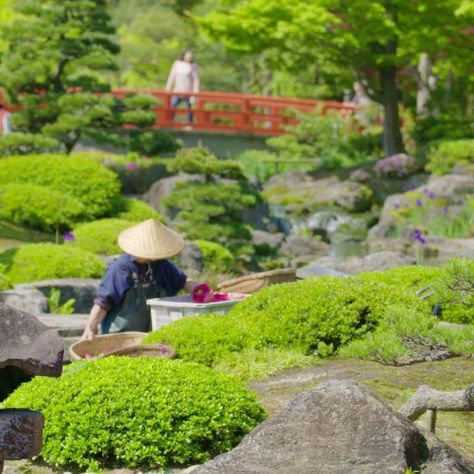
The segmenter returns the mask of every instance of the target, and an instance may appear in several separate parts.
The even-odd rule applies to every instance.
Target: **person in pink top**
[[[191,110],[196,98],[188,95],[180,96],[179,93],[195,93],[199,92],[199,75],[198,68],[194,60],[192,51],[187,49],[181,54],[180,59],[174,61],[166,84],[165,90],[175,92],[179,95],[172,96],[171,101],[172,108],[176,108],[181,103],[185,104],[189,110],[188,117],[189,122],[193,122],[193,115]]]

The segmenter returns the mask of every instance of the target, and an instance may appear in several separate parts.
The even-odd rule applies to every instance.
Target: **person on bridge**
[[[176,255],[184,248],[184,237],[152,218],[125,230],[118,236],[118,244],[125,253],[110,263],[100,284],[82,339],[91,340],[97,332],[100,324],[102,334],[130,331],[148,332],[152,329],[149,312],[146,299],[175,295],[182,289],[191,293],[198,283],[190,279],[167,259]]]
[[[174,109],[181,103],[184,103],[189,110],[188,117],[189,122],[193,122],[192,105],[197,101],[195,97],[188,95],[190,93],[199,93],[199,73],[198,68],[194,60],[192,51],[189,49],[185,49],[182,53],[179,59],[174,61],[164,90],[176,92],[178,94],[171,97],[171,104]],[[184,93],[187,95],[179,95],[179,93]]]

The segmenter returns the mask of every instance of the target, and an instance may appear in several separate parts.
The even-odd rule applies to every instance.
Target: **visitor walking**
[[[199,76],[198,67],[194,61],[193,52],[189,49],[185,49],[178,60],[174,61],[170,72],[168,78],[165,89],[167,91],[172,91],[178,94],[171,97],[171,105],[174,109],[181,103],[185,104],[189,111],[188,116],[188,121],[191,122],[193,121],[192,107],[196,101],[196,97],[188,95],[191,93],[199,93]],[[186,95],[178,95],[183,92]]]
[[[4,105],[0,103],[0,129],[1,135],[6,135],[10,133],[11,133],[11,115],[10,110],[6,109]]]
[[[151,322],[146,299],[176,295],[182,289],[191,292],[198,283],[189,279],[167,259],[178,254],[183,249],[184,243],[183,236],[152,218],[125,230],[118,236],[118,244],[125,253],[110,264],[100,284],[82,339],[90,341],[97,332],[100,324],[102,334],[135,331],[147,332],[151,330]]]

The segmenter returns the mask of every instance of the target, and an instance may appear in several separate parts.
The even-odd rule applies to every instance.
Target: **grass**
[[[23,228],[4,221],[0,221],[0,251],[30,243],[54,241],[54,236],[52,235],[32,230]]]

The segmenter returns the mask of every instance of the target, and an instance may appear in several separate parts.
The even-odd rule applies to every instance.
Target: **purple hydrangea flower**
[[[436,194],[434,192],[430,191],[428,192],[428,196],[430,199],[434,199],[436,198]]]
[[[423,201],[421,199],[417,199],[415,202],[415,204],[417,207],[421,207],[423,205]]]
[[[128,170],[132,171],[136,171],[138,169],[138,165],[137,164],[133,162],[129,162],[126,166]]]
[[[446,206],[442,208],[442,212],[445,213],[449,213],[449,208]]]
[[[401,206],[400,203],[395,203],[393,207],[396,209],[400,209]]]
[[[422,193],[426,195],[430,194],[429,193],[428,189],[426,187],[422,189]]]
[[[66,241],[74,241],[75,239],[75,237],[73,233],[69,231],[67,231],[63,233],[63,240]]]

